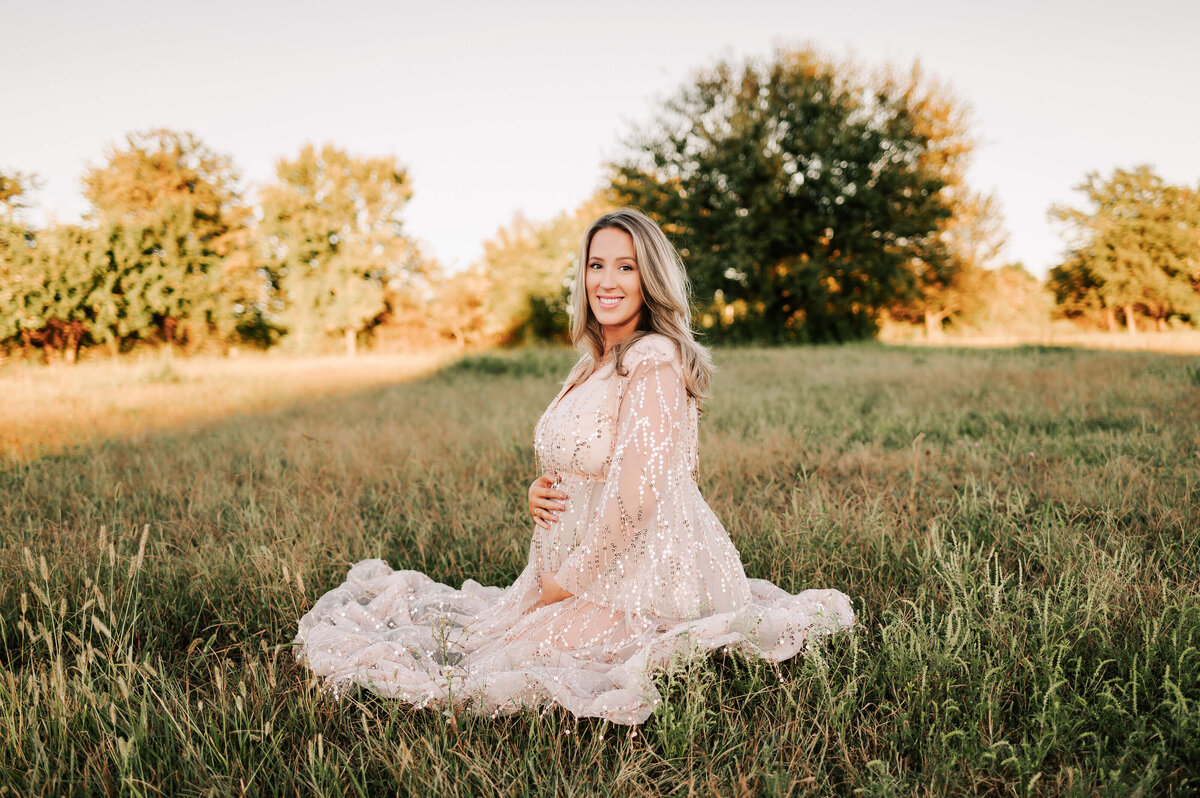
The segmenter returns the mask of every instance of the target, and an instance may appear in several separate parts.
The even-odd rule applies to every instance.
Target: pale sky
[[[838,57],[852,53],[869,65],[920,61],[972,106],[979,145],[970,177],[972,188],[998,194],[1011,238],[1007,254],[1040,275],[1056,262],[1063,244],[1045,214],[1051,203],[1078,201],[1072,189],[1087,173],[1149,162],[1168,181],[1196,184],[1200,177],[1200,3],[1195,0],[944,2],[863,0],[763,2],[526,2],[522,4],[431,2],[227,2],[183,4],[129,0],[0,0],[0,169],[36,172],[43,181],[32,219],[76,220],[84,210],[78,177],[128,132],[158,126],[192,130],[212,149],[232,155],[249,196],[272,177],[275,158],[295,156],[304,142],[331,142],[359,155],[395,154],[408,169],[415,193],[405,215],[408,232],[448,267],[462,267],[480,258],[483,243],[519,211],[537,220],[574,207],[597,187],[630,126],[650,120],[658,101],[719,56],[767,55],[774,44],[812,44]]]

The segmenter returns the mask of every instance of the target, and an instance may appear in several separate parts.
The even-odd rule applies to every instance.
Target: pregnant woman
[[[492,714],[557,705],[572,713],[629,725],[644,722],[661,699],[652,682],[653,672],[687,649],[729,647],[776,662],[797,655],[811,638],[854,624],[849,597],[834,589],[810,589],[793,596],[765,580],[748,578],[731,538],[702,497],[696,485],[698,402],[705,399],[713,369],[708,352],[694,340],[690,324],[687,277],[679,256],[655,222],[628,207],[599,217],[584,234],[572,295],[572,340],[583,355],[535,427],[535,449],[542,474],[528,490],[534,529],[525,570],[508,588],[486,587],[469,579],[457,590],[412,570],[394,571],[380,559],[360,562],[300,620],[296,654],[336,689],[355,685],[420,706],[457,706]]]

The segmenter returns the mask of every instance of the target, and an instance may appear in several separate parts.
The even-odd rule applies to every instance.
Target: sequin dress
[[[541,469],[557,473],[567,506],[548,530],[534,524],[527,565],[514,583],[504,589],[468,580],[457,590],[412,570],[393,570],[378,558],[355,563],[343,584],[326,593],[299,622],[296,655],[337,690],[355,685],[420,706],[453,704],[490,715],[557,705],[580,717],[600,717],[622,725],[645,722],[661,699],[651,678],[679,652],[730,647],[777,662],[801,653],[810,638],[853,625],[854,616],[848,596],[834,589],[810,589],[793,596],[765,580],[748,578],[730,536],[703,499],[696,484],[698,410],[685,389],[677,350],[672,340],[658,334],[641,337],[625,352],[623,376],[607,363],[572,388],[573,372],[535,426],[535,449]],[[537,608],[546,575],[572,596]]]

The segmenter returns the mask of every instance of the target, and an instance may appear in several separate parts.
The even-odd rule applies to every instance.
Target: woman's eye
[[[619,268],[626,269],[632,272],[633,268],[631,265],[627,264],[624,264]]]

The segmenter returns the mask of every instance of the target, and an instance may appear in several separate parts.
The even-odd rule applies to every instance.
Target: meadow
[[[717,350],[719,375],[701,427],[700,488],[735,540],[749,573],[788,588],[837,587],[853,597],[860,624],[778,668],[724,653],[685,661],[658,677],[667,700],[638,732],[557,712],[496,718],[413,709],[362,692],[332,700],[292,657],[296,620],[358,560],[377,556],[456,586],[466,579],[507,585],[523,567],[530,530],[524,496],[535,475],[531,429],[574,359],[566,350],[531,350],[450,357],[155,362],[102,367],[0,369],[0,795],[308,795],[697,795],[1186,794],[1200,791],[1200,365],[1194,356],[1030,346],[1000,349],[864,346]]]

